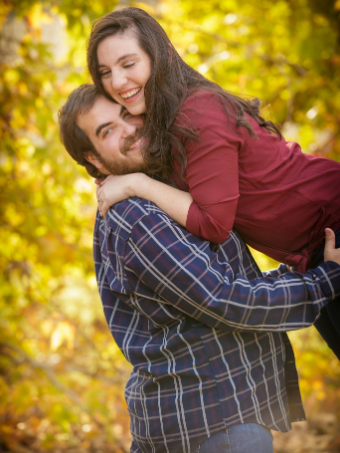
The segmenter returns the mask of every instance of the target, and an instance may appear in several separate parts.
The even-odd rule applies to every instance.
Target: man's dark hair
[[[77,125],[77,119],[80,114],[85,114],[89,112],[100,94],[94,84],[83,84],[71,93],[66,103],[59,111],[60,138],[66,149],[73,159],[79,164],[85,167],[88,173],[93,177],[97,178],[103,176],[94,165],[87,161],[85,157],[87,153],[92,152],[95,156],[100,157],[98,153],[84,131]]]
[[[151,62],[151,75],[145,87],[146,114],[142,134],[147,144],[143,155],[148,172],[158,174],[161,180],[168,183],[173,183],[172,175],[174,168],[172,146],[177,150],[176,156],[181,166],[183,175],[186,164],[186,156],[184,144],[187,139],[198,139],[196,131],[185,121],[175,121],[181,105],[186,98],[198,90],[205,90],[218,95],[223,103],[227,113],[235,118],[237,126],[245,127],[251,136],[255,136],[252,126],[244,116],[245,112],[255,119],[259,125],[281,136],[280,132],[272,122],[264,120],[260,115],[258,99],[246,100],[225,91],[218,85],[210,81],[188,65],[184,61],[179,55],[161,26],[154,18],[139,8],[129,7],[109,13],[94,23],[88,44],[87,57],[88,67],[94,82],[100,92],[108,98],[110,98],[103,88],[98,66],[97,49],[100,43],[109,36],[122,34],[127,31],[134,33],[141,48],[149,57]]]

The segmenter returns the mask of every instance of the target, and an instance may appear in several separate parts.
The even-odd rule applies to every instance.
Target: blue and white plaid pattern
[[[293,420],[304,419],[293,354],[287,335],[281,331],[297,329],[312,324],[321,308],[340,291],[340,266],[334,263],[326,263],[306,276],[296,273],[281,274],[286,266],[263,277],[247,248],[235,231],[221,246],[216,246],[194,236],[179,226],[152,203],[141,199],[134,198],[115,205],[104,219],[97,216],[94,238],[94,255],[98,285],[107,322],[114,338],[126,358],[134,367],[126,387],[126,398],[131,419],[132,444],[130,452],[159,453],[190,453],[212,435],[228,427],[242,423],[258,423],[275,430],[288,431]]]

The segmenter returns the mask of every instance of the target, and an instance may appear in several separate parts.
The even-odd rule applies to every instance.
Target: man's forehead
[[[105,123],[112,122],[112,123],[119,119],[124,108],[120,105],[107,99],[104,96],[100,95],[96,100],[93,105],[88,112],[84,113],[78,115],[77,122],[78,126],[82,129],[88,134],[94,134],[98,127]]]
[[[101,95],[96,99],[96,100],[93,106],[88,113],[92,112],[96,117],[104,116],[105,115],[112,115],[114,118],[118,118],[121,114],[122,110],[123,109],[121,105],[115,102],[109,100],[105,97]]]

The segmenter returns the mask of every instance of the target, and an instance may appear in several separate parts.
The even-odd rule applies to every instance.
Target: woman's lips
[[[136,149],[140,149],[141,141],[142,143],[142,138],[139,138],[135,140],[131,145],[127,151],[131,151]]]
[[[121,98],[123,99],[125,103],[130,103],[135,101],[139,95],[142,89],[142,87],[138,87],[127,91],[123,93],[120,93]]]

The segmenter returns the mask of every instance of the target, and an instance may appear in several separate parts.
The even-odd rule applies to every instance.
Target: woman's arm
[[[185,178],[194,201],[190,206],[186,226],[187,230],[196,235],[215,243],[221,243],[228,238],[234,224],[239,196],[239,151],[243,145],[246,129],[241,127],[237,129],[234,118],[227,116],[224,105],[217,95],[205,92],[199,92],[185,100],[175,122],[179,125],[185,125],[196,130],[199,140],[186,141],[185,148],[187,159]]]
[[[138,173],[120,176],[112,175],[105,179],[98,191],[98,199],[103,201],[99,206],[100,213],[104,216],[111,205],[130,197],[136,196],[152,201],[182,226],[186,227],[191,233],[215,243],[221,243],[228,238],[234,223],[239,195],[238,168],[238,149],[242,140],[231,125],[221,102],[216,95],[202,92],[187,99],[183,105],[178,120],[179,124],[182,118],[189,127],[193,127],[197,130],[199,140],[188,142],[185,148],[187,155],[186,179],[189,185],[190,193],[182,191],[150,178],[144,174]]]
[[[172,187],[153,179],[142,173],[131,173],[133,174],[115,176],[115,175],[108,176],[104,181],[100,183],[97,191],[98,205],[99,210],[102,216],[105,216],[110,206],[125,199],[135,196],[146,199],[151,201],[182,226],[185,227],[189,208],[193,200],[191,194]]]

